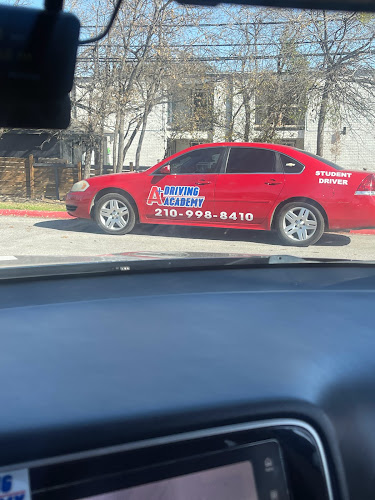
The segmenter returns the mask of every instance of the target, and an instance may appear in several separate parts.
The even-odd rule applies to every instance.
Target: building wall
[[[141,152],[140,166],[151,166],[164,158],[170,150],[171,141],[176,140],[173,152],[189,146],[196,142],[221,142],[226,140],[227,136],[228,117],[231,112],[235,112],[239,104],[239,97],[235,96],[232,100],[228,98],[231,90],[227,79],[216,83],[214,95],[214,107],[216,115],[216,123],[213,133],[206,130],[192,136],[188,134],[175,134],[167,124],[167,103],[155,106],[149,117],[145,136]],[[373,125],[368,123],[360,116],[353,115],[340,123],[327,123],[325,127],[323,156],[345,168],[357,170],[365,170],[375,171],[375,133]],[[311,105],[306,117],[305,126],[298,130],[292,127],[278,131],[278,142],[291,145],[316,154],[317,134],[317,117],[313,110],[316,106]],[[242,141],[241,132],[244,121],[244,115],[241,111],[237,116],[234,128],[233,141]],[[134,164],[139,135],[138,133],[124,161],[124,165]],[[113,132],[114,117],[109,121],[108,130],[108,145],[110,153],[107,158],[112,165]],[[251,133],[252,140],[257,138],[257,127],[252,122]]]
[[[348,120],[334,125],[328,122],[325,127],[323,149],[323,157],[336,163],[345,168],[355,170],[366,170],[375,171],[375,133],[374,124],[371,124],[359,116],[354,115]],[[307,114],[306,127],[304,134],[305,149],[310,152],[316,153],[317,139],[317,119],[311,111]]]
[[[140,157],[140,166],[152,166],[164,158],[166,152],[168,135],[167,128],[167,111],[166,104],[163,103],[154,107],[148,118],[145,135],[143,141]],[[107,127],[107,132],[108,161],[111,166],[113,163],[113,133],[115,117],[111,115]],[[138,132],[133,141],[126,155],[124,162],[124,166],[129,166],[131,161],[135,165],[136,154],[140,133]],[[129,132],[129,137],[134,129],[134,127]]]

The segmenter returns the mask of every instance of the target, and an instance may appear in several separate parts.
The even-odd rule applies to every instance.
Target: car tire
[[[133,205],[126,196],[116,193],[109,193],[100,198],[95,204],[94,213],[94,218],[97,224],[102,230],[108,234],[117,235],[123,235],[128,233],[133,229],[136,222],[136,213]]]
[[[324,218],[319,209],[312,205],[304,202],[292,202],[286,204],[278,211],[275,222],[275,228],[279,238],[284,245],[303,247],[315,244],[320,239],[324,232],[325,226]]]

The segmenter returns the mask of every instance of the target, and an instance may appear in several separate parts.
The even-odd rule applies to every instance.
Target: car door
[[[284,186],[285,178],[281,165],[274,151],[269,149],[243,146],[235,146],[230,148],[224,173],[218,176],[215,189],[215,213],[219,214],[220,219],[226,219],[234,224],[242,223],[259,224],[269,215],[272,208],[275,204]]]
[[[165,173],[165,164],[149,176],[150,183],[147,188],[145,208],[145,218],[157,222],[166,220],[179,222],[183,221],[196,223],[201,222],[208,223],[213,217],[215,184],[225,151],[225,147],[209,147],[195,149],[182,154],[169,162],[170,173]]]

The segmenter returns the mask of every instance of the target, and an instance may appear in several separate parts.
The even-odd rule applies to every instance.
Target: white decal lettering
[[[333,179],[321,178],[324,177],[336,177],[340,178],[345,177],[343,178],[349,177],[349,179],[352,175],[353,174],[348,172],[320,171],[316,171],[316,175],[321,177],[319,179],[319,184],[331,184],[348,185],[348,181],[340,179]]]

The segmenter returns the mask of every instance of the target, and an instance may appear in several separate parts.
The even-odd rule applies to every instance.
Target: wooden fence
[[[28,160],[22,158],[0,157],[0,195],[7,195],[17,197],[26,197],[30,196],[30,173]]]
[[[102,172],[101,174],[100,171],[99,167],[95,165],[91,165],[90,173],[90,177],[101,175],[105,175],[112,174],[114,173],[112,165],[103,165]],[[135,171],[135,168],[133,162],[130,162],[129,165],[124,165],[122,170],[123,174],[125,172],[131,172]],[[140,166],[137,171],[142,171],[146,170],[151,167],[149,166]]]
[[[62,200],[75,182],[82,179],[82,167],[80,162],[76,165],[67,163],[67,161],[59,158],[40,158],[37,160],[31,155],[27,158],[0,157],[0,195],[16,198],[49,199]],[[113,173],[113,167],[109,165],[105,165],[102,174],[109,174]],[[90,176],[100,175],[99,169],[95,166],[91,166]],[[135,170],[131,162],[129,166],[124,166],[123,172],[131,171]],[[140,171],[147,169],[149,167],[139,167]]]
[[[76,165],[68,164],[66,160],[55,158],[40,158],[36,163],[31,155],[29,158],[30,180],[30,198],[41,198],[64,199],[66,194],[70,189],[73,184],[82,178],[81,165],[80,163]]]
[[[23,198],[40,199],[46,198],[53,199],[63,199],[73,184],[82,178],[82,170],[80,162],[76,165],[68,164],[66,160],[55,158],[44,158],[34,162],[34,158],[31,154],[27,159],[23,158],[18,158],[0,157],[0,195]]]

